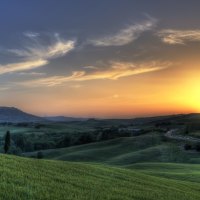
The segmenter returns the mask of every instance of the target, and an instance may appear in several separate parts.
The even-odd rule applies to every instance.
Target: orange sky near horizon
[[[182,113],[200,112],[200,92],[199,88],[200,84],[200,71],[198,65],[193,63],[188,63],[184,65],[180,64],[175,67],[173,66],[159,71],[146,73],[133,76],[123,77],[116,80],[92,80],[81,82],[77,82],[74,84],[81,84],[76,87],[69,87],[68,83],[62,86],[42,88],[38,92],[38,89],[32,90],[31,93],[23,93],[15,98],[9,100],[10,105],[15,105],[26,111],[39,115],[61,115],[87,117],[114,118],[126,118],[140,116],[145,116],[162,115]],[[28,103],[24,100],[29,99]],[[8,101],[6,103],[8,106]]]
[[[162,1],[152,0],[136,1],[128,0],[118,1],[114,0],[104,1],[52,1],[47,8],[45,1],[27,1],[27,3],[2,3],[0,15],[1,28],[0,37],[0,106],[16,107],[26,112],[41,116],[58,115],[77,117],[120,118],[126,118],[184,113],[200,113],[200,59],[199,55],[200,43],[200,27],[199,22],[200,14],[199,10],[200,1]]]

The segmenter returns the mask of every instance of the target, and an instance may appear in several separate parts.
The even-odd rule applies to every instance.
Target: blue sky
[[[185,98],[186,94],[180,88],[183,81],[189,82],[184,88],[189,88],[190,82],[199,78],[193,75],[198,71],[198,52],[200,39],[199,10],[200,2],[196,0],[189,1],[183,0],[170,1],[150,0],[105,0],[99,1],[83,0],[52,0],[14,1],[9,0],[0,2],[0,23],[1,27],[0,36],[0,96],[1,94],[0,104],[6,106],[15,106],[36,114],[42,115],[59,114],[75,116],[126,117],[140,115],[146,115],[191,111],[195,109],[189,104],[195,104],[199,97],[194,95],[195,89],[192,94],[194,99],[191,103],[177,97],[173,99],[168,97],[178,92]],[[173,81],[177,74],[182,74],[179,80]],[[165,95],[167,100],[154,100]],[[183,105],[178,109],[174,109],[181,101]],[[165,89],[172,92],[166,94],[161,93]],[[158,104],[159,109],[151,110]],[[186,70],[189,75],[185,76]]]

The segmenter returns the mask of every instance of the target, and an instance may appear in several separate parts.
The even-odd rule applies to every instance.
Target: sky
[[[128,118],[140,116],[146,116],[200,112],[200,59],[199,55],[200,43],[200,14],[199,10],[200,0],[167,0],[103,0],[99,1],[89,0],[29,0],[14,1],[10,0],[1,0],[0,6],[0,105],[16,107],[39,116],[58,115],[81,117],[118,118]]]

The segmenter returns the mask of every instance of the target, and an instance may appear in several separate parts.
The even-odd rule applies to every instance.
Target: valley
[[[79,200],[84,199],[133,199],[138,200],[142,199],[149,200],[159,199],[168,200],[198,200],[200,197],[199,189],[200,179],[200,152],[197,148],[199,144],[199,138],[191,135],[199,130],[200,114],[190,114],[188,115],[179,115],[129,119],[93,119],[69,121],[50,121],[46,120],[38,121],[3,121],[0,125],[0,144],[2,153],[0,156],[0,170],[2,175],[2,179],[0,192],[4,194],[3,199],[48,199],[75,199]],[[10,131],[11,142],[9,152],[10,155],[5,155],[3,149],[5,132]],[[9,192],[5,192],[9,188]]]

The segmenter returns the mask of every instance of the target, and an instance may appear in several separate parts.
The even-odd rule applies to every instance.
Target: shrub
[[[190,144],[185,144],[184,147],[185,150],[191,150],[192,149],[192,145]]]
[[[196,143],[195,150],[199,152],[200,152],[200,143],[198,143],[197,145]]]
[[[42,152],[40,150],[37,154],[37,158],[40,159],[42,159],[44,157]]]

